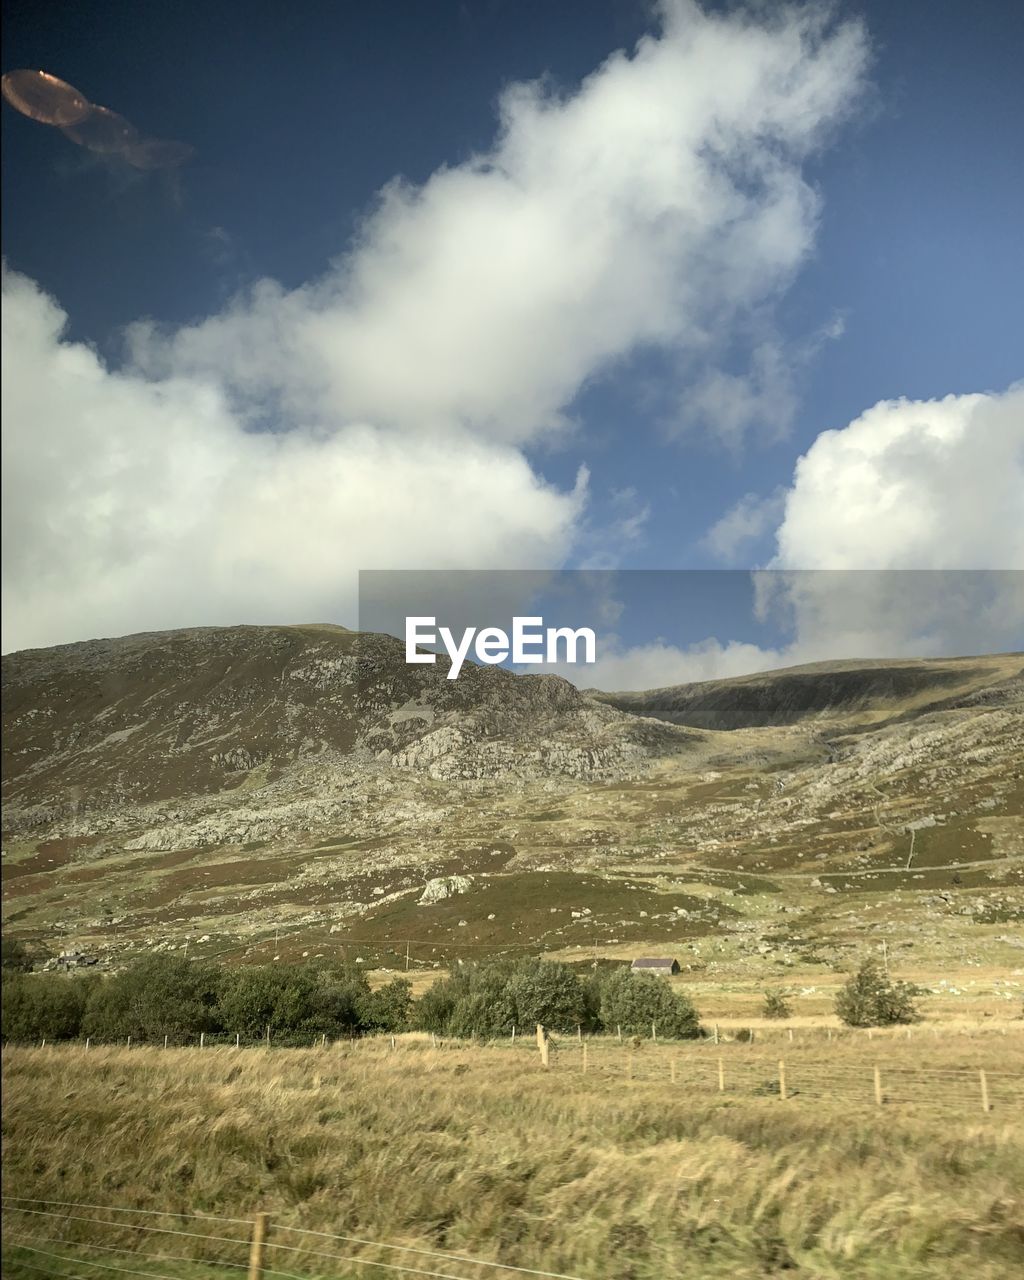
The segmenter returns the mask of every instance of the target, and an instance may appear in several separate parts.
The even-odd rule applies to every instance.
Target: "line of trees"
[[[100,1041],[194,1041],[200,1034],[236,1036],[249,1041],[269,1035],[278,1043],[307,1043],[316,1035],[331,1038],[417,1029],[455,1037],[502,1037],[540,1022],[554,1032],[619,1030],[629,1036],[647,1036],[654,1026],[662,1039],[698,1038],[704,1034],[693,1002],[660,977],[615,966],[584,975],[570,965],[537,959],[496,960],[461,966],[413,1001],[410,982],[400,977],[372,991],[365,972],[354,966],[326,963],[278,964],[232,968],[210,962],[152,954],[113,975],[32,974],[20,964],[4,967],[2,1033],[3,1041],[30,1042],[87,1037]],[[917,1017],[914,986],[891,980],[871,958],[839,989],[835,1010],[846,1025],[861,1027],[913,1022]],[[766,1017],[787,1018],[791,1010],[781,993],[768,992],[763,1012]]]
[[[494,961],[465,966],[435,984],[414,1002],[409,982],[399,977],[372,991],[365,973],[357,967],[327,964],[281,964],[228,968],[214,963],[155,955],[142,958],[115,975],[29,974],[12,968],[4,971],[2,1031],[4,1041],[23,1042],[89,1037],[99,1041],[194,1041],[199,1034],[237,1036],[249,1041],[269,1035],[278,1043],[306,1043],[319,1034],[332,1038],[419,1029],[445,1035],[499,1037],[540,1022],[556,1033],[620,1028],[627,1035],[649,1035],[653,1022],[660,1038],[688,1038],[703,1035],[693,1003],[659,977],[616,968],[583,977],[569,965],[540,960]]]

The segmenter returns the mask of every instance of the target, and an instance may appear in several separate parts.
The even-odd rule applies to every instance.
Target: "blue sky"
[[[5,317],[13,334],[14,495],[5,601],[14,619],[5,649],[166,625],[351,617],[356,568],[606,567],[1020,568],[1022,406],[1014,381],[1024,376],[1024,142],[1024,7],[1002,3],[869,3],[804,6],[800,14],[616,0],[357,4],[9,3],[4,10],[4,68],[45,68],[153,135],[188,142],[195,154],[179,168],[140,173],[3,106]],[[630,154],[647,123],[621,129],[636,104],[679,127],[650,166]],[[458,256],[459,242],[479,244],[480,262],[522,251],[508,300]],[[716,184],[704,201],[659,189],[675,161]],[[509,146],[496,145],[500,94],[541,77],[544,88],[512,109]],[[752,87],[749,110],[715,98],[715,80]],[[256,458],[248,436],[265,431],[289,442]],[[354,509],[358,487],[362,537],[323,507]],[[511,177],[503,192],[473,167],[478,156]],[[382,208],[379,192],[398,176],[406,181],[397,208]],[[586,252],[576,263],[562,224],[575,217]],[[417,517],[406,531],[388,504],[399,496]],[[194,513],[204,503],[231,514],[203,524]],[[259,545],[273,524],[285,549]],[[421,306],[407,316],[403,280]],[[862,418],[878,401],[908,401]],[[331,457],[310,454],[330,435]]]

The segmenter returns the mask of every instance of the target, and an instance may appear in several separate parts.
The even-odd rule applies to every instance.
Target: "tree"
[[[230,1032],[253,1038],[262,1036],[269,1026],[272,1034],[311,1033],[325,1031],[324,996],[314,972],[305,966],[293,965],[264,965],[240,968],[229,976],[220,1000],[219,1012],[225,1028]]]
[[[33,975],[9,973],[4,975],[2,995],[2,1036],[5,1041],[32,1042],[73,1038],[80,1034],[86,1002],[96,982],[96,978],[72,978],[54,974]]]
[[[513,1017],[516,1025],[526,1028],[539,1023],[554,1030],[573,1031],[588,1020],[588,1004],[583,984],[575,970],[566,964],[539,960],[527,960],[520,965],[506,986],[506,992],[514,1011]]]
[[[353,1035],[363,1029],[362,1003],[371,993],[365,973],[357,967],[344,965],[320,970],[316,976],[316,990],[310,1015],[315,1030],[328,1035]]]
[[[0,942],[0,963],[4,972],[31,972],[33,968],[33,960],[26,947],[20,940],[4,937]]]
[[[476,1034],[487,1036],[507,1036],[516,1027],[527,1030],[538,1022],[555,1030],[572,1031],[579,1025],[592,1026],[595,1020],[587,989],[571,966],[534,959],[516,961],[496,960],[461,967],[448,978],[436,982],[415,1005],[413,1020],[420,1029],[464,1037]]]
[[[656,975],[620,968],[610,973],[601,986],[601,1021],[609,1028],[619,1026],[626,1034],[647,1036],[651,1033],[652,1023],[656,1026],[658,1035],[667,1038],[697,1038],[702,1034],[697,1011],[687,996],[675,990],[662,978]]]
[[[459,995],[453,982],[449,979],[441,979],[434,982],[415,1003],[412,1012],[412,1023],[417,1029],[438,1034],[447,1034],[458,1002]]]
[[[361,1025],[364,1030],[394,1033],[407,1030],[412,1006],[411,984],[407,979],[397,978],[375,991],[367,991],[357,1005]]]
[[[902,982],[893,982],[873,957],[863,962],[856,974],[852,975],[835,997],[835,1011],[846,1025],[861,1027],[911,1023],[919,1017],[913,999],[921,993],[914,985]]]
[[[219,1006],[225,971],[210,963],[163,955],[149,955],[138,960],[125,970],[97,984],[87,1007],[85,1019],[85,1033],[99,1039],[116,1040],[131,1036],[137,1040],[161,1039],[165,1036],[180,1040],[221,1029]]]
[[[791,1015],[791,1008],[784,993],[778,990],[765,992],[765,997],[761,1015],[767,1019],[781,1020],[788,1019]]]

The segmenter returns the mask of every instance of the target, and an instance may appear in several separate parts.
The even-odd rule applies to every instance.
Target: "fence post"
[[[264,1248],[269,1226],[269,1214],[260,1212],[254,1217],[250,1249],[248,1280],[260,1280],[263,1272]]]
[[[437,1046],[436,1035],[432,1030],[431,1034],[432,1048],[436,1049]]]
[[[46,1040],[44,1037],[41,1042],[41,1049],[45,1049],[46,1044]]]
[[[980,1069],[979,1073],[982,1107],[983,1112],[989,1112],[991,1108],[989,1098],[986,1073],[984,1069]]]
[[[164,1048],[167,1049],[168,1045],[168,1034],[165,1034],[164,1039]]]
[[[619,1042],[621,1043],[622,1037],[621,1025],[617,1024],[617,1037]]]
[[[200,1037],[200,1048],[205,1048],[205,1032],[201,1032]]]
[[[874,1092],[876,1105],[880,1107],[883,1105],[883,1100],[881,1074],[879,1066],[875,1064],[874,1069]]]
[[[512,1025],[511,1040],[513,1045],[516,1037],[516,1029],[515,1024]]]
[[[91,1041],[91,1037],[87,1037],[86,1040],[85,1047],[87,1051],[90,1047]]]
[[[582,1029],[579,1023],[577,1028],[578,1034],[578,1040],[582,1043]]]
[[[391,1051],[394,1052],[396,1048],[396,1040],[394,1034],[390,1038]]]
[[[588,1064],[587,1045],[585,1041],[582,1046],[582,1073],[587,1074]]]
[[[784,1060],[780,1059],[778,1064],[779,1074],[779,1092],[781,1100],[786,1100],[787,1094],[786,1073]]]
[[[132,1036],[128,1035],[126,1048],[130,1051],[131,1045],[131,1037]]]
[[[724,1063],[723,1058],[719,1057],[718,1062],[718,1086],[719,1092],[724,1092],[725,1088]]]
[[[719,1043],[719,1027],[717,1023],[714,1026],[714,1044],[717,1046]]]
[[[266,1043],[268,1048],[270,1047],[271,1039],[271,1027],[268,1023],[266,1030]]]
[[[788,1038],[791,1043],[793,1042],[793,1029],[789,1027],[788,1032]]]
[[[236,1033],[236,1049],[240,1048],[240,1033]]]

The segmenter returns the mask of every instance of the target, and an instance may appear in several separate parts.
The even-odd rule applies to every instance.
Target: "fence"
[[[314,1268],[320,1276],[328,1265],[334,1275],[370,1280],[371,1276],[415,1276],[454,1280],[510,1280],[516,1277],[533,1277],[537,1280],[583,1280],[567,1273],[529,1268],[422,1247],[387,1243],[347,1234],[316,1231],[271,1220],[269,1214],[258,1212],[250,1218],[166,1212],[117,1206],[50,1201],[3,1195],[5,1265],[52,1277],[65,1274],[54,1270],[54,1262],[159,1280],[200,1280],[205,1268],[211,1280],[228,1272],[246,1275],[247,1280],[306,1280],[291,1267]]]
[[[547,1046],[547,1060],[541,1059],[541,1065],[554,1072],[668,1085],[696,1094],[843,1102],[849,1105],[878,1105],[909,1104],[959,1111],[1000,1111],[1003,1116],[1018,1109],[1024,1096],[1024,1074],[989,1068],[938,1068],[908,1067],[883,1061],[845,1062],[806,1061],[795,1055],[774,1060],[761,1056],[744,1058],[736,1054],[701,1055],[672,1052],[655,1056],[642,1053],[608,1054],[585,1044],[580,1050]]]
[[[772,1043],[707,1039],[681,1042],[573,1035],[553,1037],[539,1026],[534,1034],[489,1041],[454,1040],[430,1034],[407,1036],[382,1035],[334,1042],[321,1035],[288,1049],[270,1042],[271,1051],[313,1056],[317,1063],[357,1064],[361,1061],[399,1071],[429,1069],[437,1060],[462,1056],[468,1062],[482,1057],[497,1070],[506,1063],[518,1071],[540,1071],[554,1079],[576,1075],[595,1082],[610,1079],[660,1085],[704,1097],[718,1095],[857,1105],[930,1107],[960,1114],[997,1112],[1001,1119],[1018,1113],[1024,1092],[1024,1072],[1014,1069],[1022,1045],[991,1036],[973,1040],[951,1035],[945,1045],[955,1050],[955,1064],[923,1065],[919,1048],[903,1037],[787,1038]],[[245,1054],[268,1045],[265,1039],[247,1043],[233,1037],[199,1038],[180,1052],[207,1054]],[[172,1044],[126,1045],[89,1047],[99,1063],[108,1052],[175,1052]],[[46,1051],[60,1053],[69,1042],[59,1042]],[[317,1064],[317,1076],[328,1068]]]

